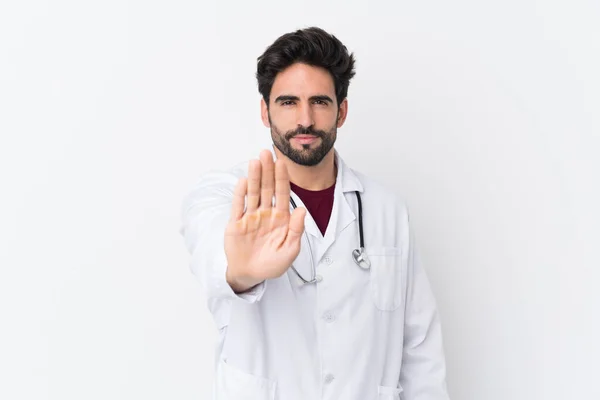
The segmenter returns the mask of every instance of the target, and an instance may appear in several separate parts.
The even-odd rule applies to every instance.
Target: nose
[[[304,104],[297,108],[297,125],[307,128],[314,125],[314,119],[312,109],[310,105]]]

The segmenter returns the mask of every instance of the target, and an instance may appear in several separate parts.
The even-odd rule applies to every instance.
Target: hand
[[[282,160],[277,160],[274,164],[271,152],[264,149],[260,154],[260,160],[252,160],[249,165],[248,178],[241,178],[235,187],[230,219],[225,231],[225,251],[228,263],[227,272],[227,281],[236,293],[242,292],[267,279],[279,277],[285,273],[299,253],[301,245],[301,237],[304,231],[304,220],[306,212],[305,208],[297,207],[291,214],[289,210],[290,192],[290,183],[287,169]],[[273,206],[273,195],[276,201]],[[244,208],[247,196],[246,211]]]

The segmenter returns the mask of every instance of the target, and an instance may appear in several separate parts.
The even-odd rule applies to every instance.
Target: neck
[[[297,164],[284,155],[275,147],[274,148],[278,159],[282,159],[285,163],[288,173],[291,182],[304,189],[316,191],[326,189],[332,186],[335,182],[337,178],[337,167],[335,164],[335,156],[333,148],[320,163],[314,166],[305,166]]]

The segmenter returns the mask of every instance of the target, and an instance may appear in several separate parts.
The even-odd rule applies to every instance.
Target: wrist
[[[237,276],[232,272],[228,266],[226,273],[226,280],[229,285],[236,294],[245,292],[249,290],[261,282],[255,279]]]

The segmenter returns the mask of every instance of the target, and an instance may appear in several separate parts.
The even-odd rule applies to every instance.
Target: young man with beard
[[[334,146],[338,128],[342,127],[348,113],[347,89],[354,74],[354,57],[336,37],[316,27],[288,33],[277,39],[258,59],[257,74],[262,120],[271,133],[274,149],[261,151],[258,158],[226,171],[205,173],[184,200],[181,231],[191,256],[191,268],[202,284],[219,334],[215,363],[214,399],[270,399],[298,400],[331,399],[358,400],[448,400],[440,318],[427,276],[419,260],[405,203],[379,183],[346,165]]]

